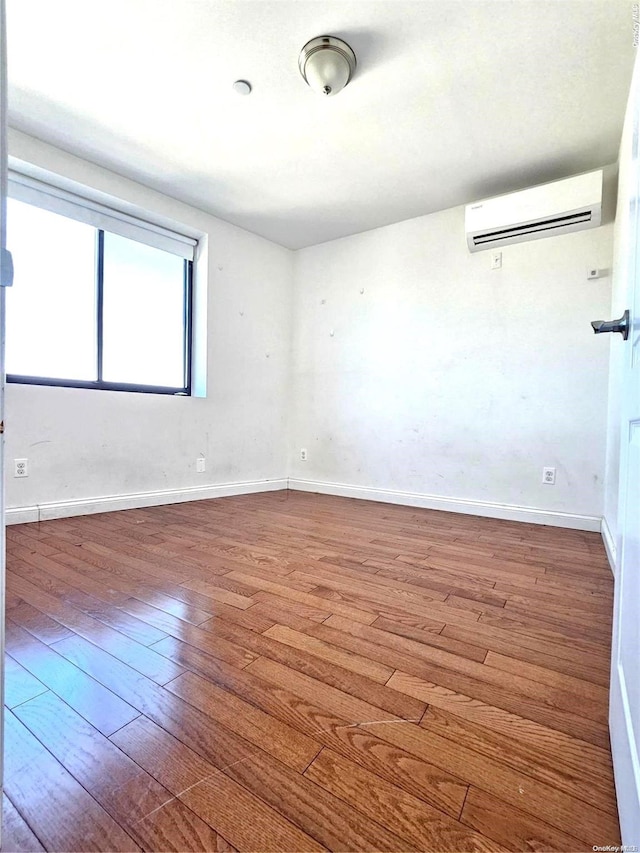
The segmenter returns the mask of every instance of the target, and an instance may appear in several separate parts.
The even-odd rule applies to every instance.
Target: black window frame
[[[6,374],[6,383],[44,386],[156,394],[179,396],[191,396],[192,388],[193,300],[193,260],[183,259],[184,312],[183,317],[184,345],[184,387],[161,386],[130,383],[109,382],[102,379],[103,367],[103,354],[104,322],[103,318],[104,292],[104,236],[105,230],[96,228],[96,264],[94,284],[96,291],[96,346],[97,380],[76,380],[53,377],[32,376],[20,374]]]

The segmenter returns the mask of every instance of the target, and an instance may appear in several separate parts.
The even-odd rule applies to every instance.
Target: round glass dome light
[[[300,71],[305,80],[313,90],[325,96],[331,96],[336,94],[346,86],[352,77],[356,67],[356,57],[350,46],[339,38],[331,36],[320,36],[311,40],[302,48],[299,58],[299,65]]]

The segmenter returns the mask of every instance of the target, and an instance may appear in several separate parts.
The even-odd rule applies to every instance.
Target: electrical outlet
[[[544,484],[555,485],[556,477],[556,467],[543,467],[542,483]]]
[[[201,456],[196,459],[196,473],[204,473],[206,469],[206,458],[203,456]]]
[[[300,451],[300,457],[301,461],[305,461],[306,462],[308,458],[307,449],[303,448]]]
[[[25,458],[21,459],[14,459],[14,477],[19,478],[24,478],[29,476],[28,467],[28,459]]]

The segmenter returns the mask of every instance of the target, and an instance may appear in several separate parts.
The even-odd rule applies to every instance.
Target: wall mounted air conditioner
[[[519,242],[563,234],[599,226],[601,221],[603,171],[599,170],[593,172],[515,192],[467,205],[465,209],[465,226],[467,243],[470,253]]]

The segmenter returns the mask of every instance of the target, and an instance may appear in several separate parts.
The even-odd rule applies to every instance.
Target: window
[[[7,291],[6,366],[8,382],[174,394],[191,394],[191,321],[193,256],[196,241],[27,178],[12,176],[7,209],[7,243],[14,257],[15,285]]]

